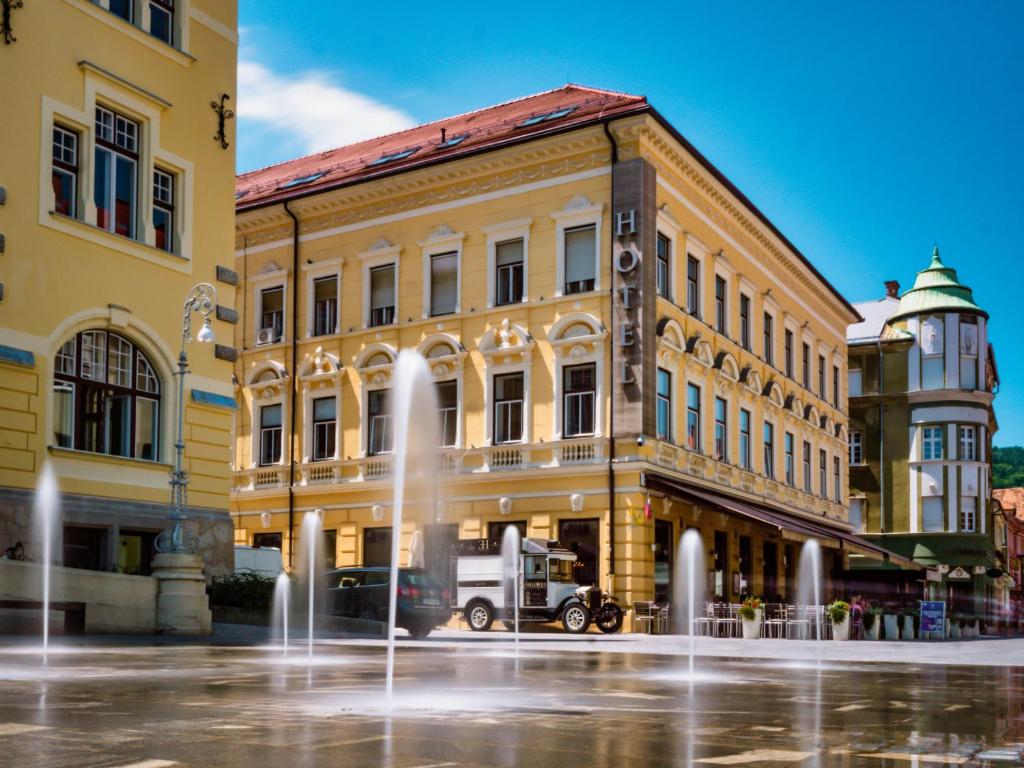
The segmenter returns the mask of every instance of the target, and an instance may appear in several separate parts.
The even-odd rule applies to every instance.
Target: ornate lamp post
[[[183,434],[185,379],[188,369],[186,346],[192,342],[192,324],[193,314],[202,314],[203,324],[194,339],[201,343],[213,343],[214,337],[210,316],[216,304],[216,290],[210,283],[200,283],[192,288],[184,304],[181,348],[178,360],[177,381],[178,396],[177,405],[177,420],[175,450],[175,465],[170,478],[171,496],[170,527],[157,536],[156,547],[159,552],[167,554],[191,554],[194,550],[194,541],[187,539],[183,525],[187,517],[187,496],[188,474],[183,468],[184,439]]]

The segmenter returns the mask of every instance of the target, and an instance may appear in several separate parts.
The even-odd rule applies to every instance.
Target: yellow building
[[[75,567],[148,573],[154,536],[166,526],[178,404],[174,373],[182,338],[183,304],[193,284],[212,283],[217,291],[215,331],[223,346],[189,346],[190,373],[185,392],[185,467],[190,473],[190,517],[209,571],[231,568],[231,526],[227,516],[232,398],[233,328],[236,278],[230,268],[235,129],[228,119],[224,141],[214,139],[221,121],[211,102],[230,104],[236,88],[237,10],[234,0],[61,0],[12,8],[8,44],[0,44],[4,113],[0,126],[0,284],[0,548],[24,546],[27,557],[40,557],[30,518],[33,491],[44,463],[53,465],[62,494],[63,523],[55,559]]]
[[[281,546],[288,562],[301,513],[322,509],[330,559],[340,565],[383,564],[390,555],[391,443],[387,395],[397,351],[413,347],[427,356],[438,385],[446,486],[436,520],[404,522],[402,546],[422,525],[428,562],[445,563],[452,540],[496,537],[510,524],[531,536],[561,540],[580,554],[579,580],[608,587],[624,600],[666,598],[680,532],[695,526],[705,537],[713,588],[721,598],[791,592],[798,543],[814,536],[826,547],[830,569],[841,572],[851,547],[866,549],[850,534],[846,485],[846,326],[859,316],[783,235],[641,97],[571,86],[242,175],[236,186],[236,264],[243,286],[237,330],[239,401],[232,508],[238,544]]]

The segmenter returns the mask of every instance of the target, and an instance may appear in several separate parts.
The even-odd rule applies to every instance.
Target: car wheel
[[[591,621],[591,617],[589,611],[582,603],[576,602],[572,602],[567,605],[562,613],[561,620],[563,627],[568,633],[577,634],[585,633],[589,627]]]
[[[486,603],[482,601],[475,601],[466,606],[465,613],[465,617],[470,627],[473,631],[485,631],[489,630],[493,622],[493,612],[490,606]]]
[[[430,634],[433,628],[428,625],[420,625],[408,629],[409,632],[412,638],[419,640],[424,639]]]
[[[607,634],[611,634],[617,632],[621,629],[623,622],[623,611],[616,605],[612,604],[608,604],[599,608],[595,621],[600,631]]]

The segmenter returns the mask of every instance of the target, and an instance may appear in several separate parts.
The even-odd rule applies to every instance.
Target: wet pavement
[[[505,643],[454,648],[441,645],[398,648],[394,702],[389,716],[384,697],[384,650],[378,646],[323,642],[308,665],[303,649],[292,649],[287,660],[274,648],[200,645],[69,647],[53,652],[45,669],[32,648],[0,646],[0,765],[22,768],[77,766],[156,768],[176,766],[320,766],[420,768],[450,766],[609,766],[764,765],[837,766],[1020,765],[1024,743],[1024,667],[698,658],[691,678],[685,657],[636,653],[592,653],[531,648],[527,642],[517,656]]]

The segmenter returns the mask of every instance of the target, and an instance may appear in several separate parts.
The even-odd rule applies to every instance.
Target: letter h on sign
[[[634,208],[627,211],[621,211],[616,213],[616,235],[621,236],[627,234],[635,234],[636,230],[636,213]]]

